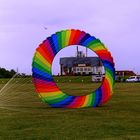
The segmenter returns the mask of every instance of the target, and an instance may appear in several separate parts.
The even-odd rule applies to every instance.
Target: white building
[[[85,56],[82,52],[78,52],[76,57],[68,57],[60,58],[60,63],[61,75],[93,75],[97,74],[99,75],[104,74],[104,68],[101,61],[98,57],[85,57]]]

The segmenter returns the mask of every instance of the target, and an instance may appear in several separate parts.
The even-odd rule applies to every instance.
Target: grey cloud
[[[31,68],[31,64],[32,56],[38,44],[48,36],[57,31],[62,29],[71,28],[78,28],[86,31],[100,39],[104,42],[112,53],[114,57],[117,69],[131,69],[135,68],[135,72],[136,71],[140,72],[140,64],[136,62],[139,58],[139,53],[140,39],[139,41],[140,31],[139,25],[140,23],[140,7],[139,9],[140,1],[138,0],[116,0],[118,1],[110,0],[47,0],[42,0],[38,1],[28,0],[11,0],[13,1],[5,0],[0,0],[0,39],[0,66],[5,66],[11,68],[18,66],[20,64],[19,60],[24,61],[24,65],[28,70],[22,67],[21,71],[29,72]],[[44,26],[48,28],[48,30],[44,30]],[[23,55],[20,55],[21,51]]]

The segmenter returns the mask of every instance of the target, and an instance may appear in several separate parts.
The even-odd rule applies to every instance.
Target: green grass
[[[74,83],[91,83],[92,78],[90,77],[92,76],[53,76],[54,81],[58,82],[59,83],[71,82]]]
[[[69,109],[57,108],[52,108],[41,102],[37,95],[34,92],[34,88],[29,78],[24,80],[26,81],[18,80],[9,85],[9,89],[5,90],[3,94],[0,97],[0,140],[57,140],[106,140],[140,140],[140,83],[117,83],[115,87],[114,94],[111,100],[106,104],[100,107],[96,108]],[[82,94],[86,92],[90,92],[95,87],[99,86],[99,84],[91,83],[74,83],[58,83],[62,90],[69,92],[73,91],[73,94]],[[0,90],[4,84],[5,83],[0,83]]]

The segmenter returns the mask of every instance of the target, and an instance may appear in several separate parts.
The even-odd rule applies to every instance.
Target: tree
[[[14,74],[15,76],[15,72],[16,73],[13,69],[9,71],[4,68],[0,68],[0,78],[11,78]]]

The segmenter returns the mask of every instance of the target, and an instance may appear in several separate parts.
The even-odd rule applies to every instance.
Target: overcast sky
[[[15,69],[18,67],[20,72],[31,73],[31,68],[32,58],[36,48],[44,39],[57,31],[64,29],[73,28],[83,30],[100,39],[107,47],[111,52],[114,58],[117,70],[133,70],[140,73],[140,61],[139,63],[140,55],[140,0],[0,0],[0,67],[4,67],[8,69]],[[68,50],[65,53],[61,53],[62,57],[65,54],[72,56],[73,50],[70,55]],[[54,63],[56,66],[55,74],[58,72],[57,63]],[[47,30],[43,29],[47,26]]]

